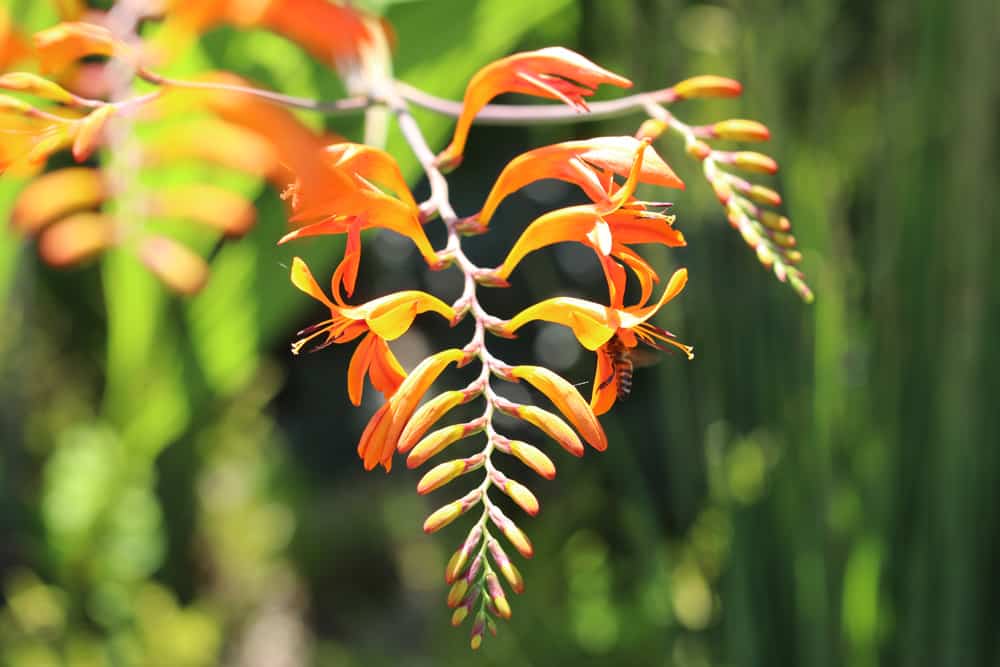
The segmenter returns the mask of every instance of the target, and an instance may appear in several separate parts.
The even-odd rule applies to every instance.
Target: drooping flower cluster
[[[664,281],[639,250],[648,243],[678,250],[687,244],[666,204],[637,197],[639,184],[680,190],[685,186],[652,144],[668,131],[683,137],[687,154],[700,161],[731,222],[768,268],[810,300],[787,219],[768,208],[780,205],[778,193],[725,171],[727,167],[774,174],[776,162],[759,152],[714,150],[710,140],[758,141],[768,138],[767,128],[753,121],[731,120],[700,127],[686,125],[663,106],[697,97],[739,95],[740,84],[722,77],[698,76],[666,89],[588,105],[586,99],[602,83],[627,89],[632,82],[561,46],[513,55],[483,67],[470,81],[459,106],[391,81],[378,45],[390,43],[384,23],[327,0],[270,0],[247,15],[244,2],[175,0],[169,4],[162,43],[148,45],[92,23],[67,22],[36,35],[34,57],[47,78],[26,71],[0,75],[0,87],[15,94],[0,97],[0,167],[20,176],[36,176],[51,154],[68,148],[79,165],[38,175],[21,191],[12,220],[15,228],[38,239],[39,254],[53,265],[72,265],[116,245],[132,249],[173,290],[191,294],[208,280],[208,264],[198,253],[105,206],[124,195],[122,180],[95,160],[98,147],[121,150],[130,123],[157,121],[198,109],[180,132],[150,139],[134,150],[140,167],[151,168],[179,159],[195,159],[250,173],[281,188],[293,227],[278,244],[343,234],[345,253],[331,274],[328,294],[301,258],[292,260],[291,283],[328,309],[329,317],[299,332],[292,353],[354,343],[346,380],[349,401],[360,406],[366,377],[385,400],[371,418],[356,447],[365,469],[390,469],[398,453],[410,469],[444,457],[417,482],[418,494],[430,494],[466,474],[481,473],[481,481],[469,492],[447,502],[427,517],[423,530],[433,533],[474,509],[479,515],[445,568],[454,625],[472,616],[472,648],[512,611],[502,582],[519,594],[525,584],[499,537],[526,559],[534,554],[530,539],[490,496],[502,492],[529,516],[539,513],[539,501],[526,484],[503,473],[498,453],[514,457],[543,478],[552,480],[557,469],[543,448],[498,432],[494,417],[501,413],[526,422],[574,456],[610,445],[598,418],[630,393],[635,354],[640,345],[694,356],[692,348],[652,321],[688,282],[688,270],[679,268]],[[179,43],[220,22],[263,26],[295,39],[358,84],[371,78],[361,97],[326,104],[261,90],[227,73],[213,73],[194,81],[178,81],[155,73],[153,65]],[[642,109],[650,116],[633,136],[597,137],[530,149],[505,165],[479,210],[461,217],[452,209],[445,172],[459,167],[476,117],[498,121],[606,116]],[[592,301],[556,294],[507,317],[489,314],[479,300],[479,288],[506,288],[518,282],[517,268],[524,257],[558,243],[579,243],[593,252],[607,287],[607,300]],[[362,231],[387,229],[411,239],[430,270],[458,269],[464,277],[463,293],[451,304],[420,290],[405,290],[352,304],[361,266]],[[394,157],[380,148],[317,133],[304,126],[283,106],[334,112],[363,110],[376,104],[389,108],[431,185],[430,199],[417,203]],[[489,233],[502,201],[541,179],[557,179],[577,186],[590,202],[549,211],[528,222],[496,267],[477,267],[463,251],[462,236]],[[568,327],[583,348],[595,353],[595,370],[589,400],[569,381],[542,365],[509,365],[489,351],[488,336],[511,337],[539,319]],[[189,184],[167,193],[131,193],[134,215],[195,220],[231,238],[245,233],[253,223],[254,209],[244,197],[212,186]],[[474,332],[467,345],[435,352],[407,372],[390,346],[426,313],[436,313],[453,325],[471,318]],[[81,59],[99,56],[127,71],[102,98],[81,93],[74,72]],[[458,119],[450,144],[435,155],[409,110],[415,103]],[[498,393],[495,383],[524,381],[547,399],[549,407],[512,402]],[[467,386],[430,391],[451,365],[479,364],[479,373]],[[492,99],[509,92],[562,101],[567,107],[490,105]],[[423,227],[438,216],[447,230],[447,245],[435,250]],[[476,402],[483,410],[472,420],[441,426],[456,407]],[[135,76],[158,88],[141,96],[130,91]],[[638,296],[628,294],[629,273],[638,287]]]

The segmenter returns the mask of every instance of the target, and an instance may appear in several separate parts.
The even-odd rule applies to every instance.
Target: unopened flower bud
[[[488,572],[485,578],[487,590],[499,616],[505,619],[510,619],[512,612],[505,594],[494,572]]]
[[[770,229],[778,231],[785,231],[789,230],[791,226],[788,218],[770,210],[763,210],[760,215],[760,219],[763,225]]]
[[[451,625],[455,627],[459,626],[465,619],[468,615],[469,611],[468,607],[464,606],[459,606],[461,607],[456,608],[452,615],[451,620]]]
[[[770,138],[770,132],[766,126],[756,121],[741,119],[731,119],[715,123],[712,127],[713,132],[719,139],[756,142],[765,141]]]
[[[772,189],[759,185],[753,185],[747,194],[750,198],[758,203],[776,207],[781,205],[782,200],[780,194]]]
[[[778,163],[772,158],[759,152],[749,151],[740,151],[732,154],[731,164],[744,170],[758,173],[775,174],[778,170]]]
[[[72,147],[73,158],[78,162],[84,161],[90,156],[100,143],[107,123],[116,111],[116,107],[112,105],[105,105],[92,112],[81,120]]]
[[[735,97],[741,95],[742,87],[738,81],[723,77],[712,75],[702,75],[687,79],[671,87],[679,99],[686,99],[720,97]]]
[[[703,160],[711,154],[712,150],[708,144],[700,140],[696,140],[687,144],[685,148],[686,152],[691,156],[699,160]]]
[[[661,136],[665,130],[669,127],[667,123],[658,119],[651,118],[644,121],[640,126],[635,135],[636,139],[642,140],[647,139],[654,140]]]
[[[75,104],[78,98],[55,83],[37,75],[24,72],[12,72],[0,76],[0,88],[15,91],[58,102],[69,104]]]
[[[510,453],[535,472],[546,479],[553,479],[556,475],[556,469],[553,462],[544,452],[530,444],[520,441],[509,441],[509,449]]]
[[[449,592],[447,599],[447,604],[449,608],[456,608],[463,600],[469,588],[468,582],[463,578],[455,582]]]

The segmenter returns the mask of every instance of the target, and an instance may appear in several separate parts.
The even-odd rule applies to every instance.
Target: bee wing
[[[634,367],[639,368],[652,366],[658,364],[663,358],[661,353],[653,349],[647,348],[634,348],[630,350],[630,356]]]

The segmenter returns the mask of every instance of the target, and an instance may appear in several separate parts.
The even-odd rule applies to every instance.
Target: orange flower
[[[419,210],[394,159],[387,153],[375,148],[358,144],[345,143],[329,146],[323,151],[324,167],[322,179],[301,180],[287,190],[285,196],[290,198],[296,222],[319,219],[315,222],[288,233],[278,241],[279,245],[292,240],[311,236],[344,233],[348,235],[347,248],[335,290],[341,283],[349,296],[353,293],[361,253],[360,232],[374,227],[389,229],[412,239],[427,263],[432,266],[438,266],[438,259],[419,221]],[[396,196],[385,193],[373,181],[382,185]]]
[[[673,217],[645,209],[648,204],[631,199],[645,166],[646,157],[651,151],[646,143],[633,140],[631,168],[626,182],[612,194],[607,194],[599,203],[568,207],[544,214],[531,223],[519,238],[503,262],[494,272],[495,277],[505,282],[516,266],[527,254],[551,244],[567,241],[581,242],[595,250],[609,285],[612,307],[621,308],[624,294],[626,278],[621,262],[633,269],[638,276],[642,290],[641,300],[645,302],[651,294],[653,284],[660,279],[651,266],[627,246],[636,243],[659,243],[673,248],[687,245],[683,235],[672,227]]]
[[[627,176],[630,172],[642,143],[631,136],[617,137],[600,137],[586,140],[565,142],[539,148],[523,153],[509,162],[497,179],[482,209],[475,219],[480,226],[486,226],[504,198],[529,184],[542,179],[558,179],[578,185],[594,203],[608,200],[612,175]],[[673,188],[684,189],[684,184],[648,143],[642,153],[643,158],[637,177],[640,182]]]
[[[104,27],[89,23],[79,22],[65,22],[34,34],[34,46],[42,72],[59,72],[83,57],[96,55],[129,59],[136,59],[136,52],[125,43],[115,39],[111,31]]]
[[[493,98],[503,93],[514,92],[558,100],[582,112],[589,110],[583,98],[592,95],[594,88],[603,83],[630,88],[631,81],[602,68],[577,53],[561,47],[552,47],[513,55],[490,64],[483,68],[470,80],[464,96],[462,108],[451,143],[438,157],[438,164],[445,169],[455,168],[461,162],[470,127],[476,114]]]
[[[330,300],[319,286],[305,263],[298,256],[292,260],[291,280],[294,285],[329,308],[331,317],[300,332],[302,338],[292,344],[292,352],[297,355],[303,347],[319,336],[326,334],[325,340],[313,349],[320,349],[334,343],[345,343],[365,335],[352,357],[348,372],[348,394],[353,405],[360,405],[364,375],[368,374],[374,387],[388,398],[396,392],[406,375],[386,343],[408,331],[418,313],[433,311],[450,320],[454,317],[453,308],[427,293],[412,290],[394,293],[355,307],[346,305],[340,300],[336,283],[333,290],[336,303]]]
[[[614,373],[612,347],[618,342],[628,348],[635,348],[640,341],[662,350],[664,343],[682,350],[689,359],[693,359],[693,348],[676,341],[670,333],[647,321],[683,289],[687,279],[687,269],[679,269],[672,275],[664,292],[657,303],[647,306],[643,300],[637,305],[624,308],[615,308],[572,297],[557,297],[543,301],[524,310],[502,326],[502,333],[512,334],[529,321],[543,320],[569,326],[585,349],[598,352],[598,362],[591,402],[595,414],[603,414],[613,405],[617,391],[616,382],[607,383],[603,381]]]

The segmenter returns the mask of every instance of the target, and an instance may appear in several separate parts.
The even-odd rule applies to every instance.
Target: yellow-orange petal
[[[554,297],[529,307],[504,324],[502,328],[505,333],[513,333],[529,321],[544,320],[570,327],[582,345],[589,350],[595,350],[606,342],[615,332],[618,327],[618,317],[616,311],[596,303],[571,297]]]
[[[343,142],[325,147],[324,151],[333,161],[334,166],[360,176],[368,182],[372,182],[386,189],[415,211],[419,208],[394,157],[386,151],[368,145],[349,142]]]
[[[564,208],[548,212],[537,218],[524,230],[496,272],[499,277],[507,279],[520,261],[527,255],[543,247],[561,242],[572,241],[583,242],[600,218],[593,205],[583,205]]]
[[[364,319],[372,330],[382,338],[388,341],[396,339],[408,330],[417,314],[430,311],[435,312],[450,321],[455,315],[453,308],[437,298],[419,290],[408,290],[387,295],[357,307],[341,309],[345,317],[356,319]]]
[[[397,448],[399,452],[405,454],[421,439],[428,429],[446,413],[454,407],[468,400],[471,396],[467,396],[462,390],[449,390],[441,393],[428,401],[414,413],[400,436]]]
[[[294,256],[291,271],[291,282],[299,289],[322,303],[332,310],[337,309],[319,286],[308,267],[302,259]]]
[[[588,404],[581,395],[577,388],[559,375],[545,367],[524,365],[512,367],[510,371],[512,376],[525,380],[546,396],[572,424],[583,437],[585,441],[597,450],[602,451],[607,448],[607,439],[602,427]]]
[[[612,255],[630,268],[639,280],[641,292],[638,303],[640,307],[645,305],[652,294],[653,284],[659,281],[659,277],[654,268],[637,253],[624,245],[616,244],[612,251]]]
[[[602,349],[597,351],[597,362],[593,384],[590,406],[595,415],[605,414],[613,405],[617,399],[618,381],[615,368],[610,355]]]
[[[42,72],[53,72],[61,70],[81,58],[94,55],[124,57],[132,56],[132,50],[122,42],[115,40],[111,32],[107,28],[90,23],[74,22],[65,22],[34,34],[34,46]]]
[[[680,268],[673,273],[659,301],[652,305],[640,308],[627,308],[619,313],[621,327],[630,329],[646,321],[662,308],[669,301],[682,291],[687,281],[687,268]]]
[[[392,422],[391,407],[390,403],[386,402],[373,414],[361,436],[358,446],[357,451],[362,461],[365,470],[371,470],[377,465],[382,464],[388,473],[391,469],[391,451],[387,458],[385,454],[387,435]]]
[[[501,490],[506,494],[523,510],[529,515],[534,516],[539,512],[540,505],[536,496],[532,493],[528,487],[512,479],[508,479],[501,485]]]
[[[379,338],[370,332],[364,336],[352,355],[349,365],[347,382],[349,401],[356,406],[360,406],[363,389],[364,378],[372,362],[374,341]]]
[[[98,206],[107,197],[107,189],[98,170],[82,167],[70,167],[45,174],[34,180],[21,191],[14,205],[11,217],[11,224],[18,230],[25,233],[34,233],[53,220],[64,216],[74,211]]]
[[[187,160],[208,162],[257,176],[267,176],[277,182],[278,157],[272,143],[253,131],[217,118],[193,119],[156,136],[144,144],[144,162],[153,166],[176,161]],[[279,187],[285,186],[282,178]],[[211,141],[206,141],[204,137],[211,137]]]
[[[167,237],[151,236],[142,240],[139,245],[139,257],[149,270],[153,273],[172,291],[185,295],[196,294],[208,280],[209,267],[203,258],[185,246]]]
[[[373,387],[384,395],[386,399],[391,398],[399,388],[406,376],[405,371],[385,341],[377,336],[373,346],[373,352],[371,364],[369,368],[369,376]]]
[[[59,267],[67,266],[81,262],[94,256],[113,245],[117,238],[114,220],[109,216],[92,212],[80,212],[59,220],[45,228],[39,236],[38,247],[39,256],[49,265]]]
[[[451,142],[438,158],[438,163],[444,168],[453,168],[460,163],[470,127],[475,116],[491,99],[504,92],[515,92],[559,100],[581,110],[587,110],[582,98],[592,94],[592,89],[603,83],[623,87],[631,87],[631,81],[602,68],[577,53],[560,46],[512,55],[487,65],[473,76],[466,89],[461,113]]]
[[[159,188],[153,193],[150,203],[150,214],[159,217],[186,219],[218,230],[229,237],[239,237],[246,233],[253,225],[256,219],[256,209],[253,203],[242,196],[217,186],[202,184],[184,184]]]

